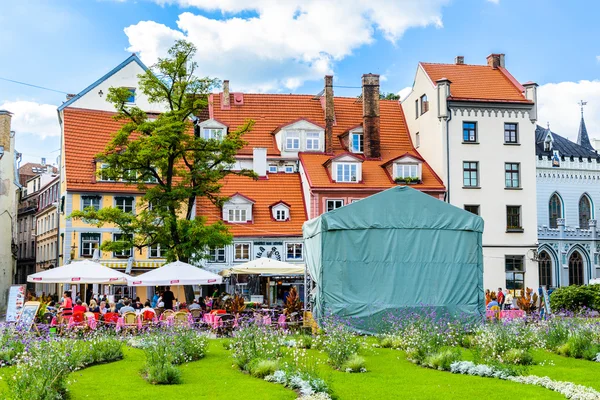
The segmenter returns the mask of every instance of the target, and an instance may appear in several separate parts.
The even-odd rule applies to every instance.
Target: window
[[[549,204],[549,222],[550,228],[558,228],[557,220],[562,217],[562,204],[560,199],[557,193],[554,193],[550,199]]]
[[[415,119],[418,119],[419,115],[419,101],[417,98],[415,101]]]
[[[132,235],[124,234],[113,234],[113,241],[115,242],[119,242],[128,241],[132,240]],[[113,254],[114,257],[130,257],[132,253],[132,249],[130,247],[129,249],[118,251],[114,251]]]
[[[412,178],[419,179],[418,166],[417,164],[397,164],[396,167],[396,177],[399,178]]]
[[[417,132],[415,138],[415,142],[416,148],[419,148],[420,146],[420,136],[419,132]]]
[[[478,142],[477,141],[477,131],[476,126],[477,128],[476,122],[463,122],[463,142],[474,143]]]
[[[463,162],[463,183],[464,187],[478,187],[479,183],[478,176],[478,162]]]
[[[326,204],[327,208],[327,212],[334,210],[343,206],[344,206],[344,201],[342,200],[327,200]]]
[[[351,151],[354,153],[363,153],[364,149],[364,143],[363,139],[364,137],[362,132],[355,132],[351,134]]]
[[[298,151],[300,147],[300,136],[299,132],[286,132],[286,150]]]
[[[93,256],[94,249],[98,248],[100,244],[100,233],[81,233],[81,257],[89,257]]]
[[[146,171],[142,176],[142,178],[143,182],[148,183],[157,183],[158,181],[156,177],[150,171]],[[158,174],[158,170],[156,169],[155,170]]]
[[[579,201],[579,225],[580,229],[589,229],[589,220],[592,218],[591,213],[591,207],[589,197],[584,194]]]
[[[319,132],[307,132],[306,135],[306,150],[316,151],[320,150],[320,136]]]
[[[550,256],[546,251],[542,251],[539,255],[538,265],[539,273],[539,280],[540,286],[544,286],[548,288],[552,287],[552,264]]]
[[[522,231],[521,220],[521,206],[506,206],[507,226],[507,231]]]
[[[295,171],[295,169],[293,165],[286,165],[285,168],[285,173],[294,173]]]
[[[303,244],[301,243],[287,243],[287,247],[286,258],[288,260],[302,260],[303,256]]]
[[[235,243],[234,246],[234,261],[248,261],[250,258],[250,244],[248,243]]]
[[[518,124],[516,123],[505,123],[504,126],[504,141],[505,143],[514,144],[518,143]]]
[[[271,164],[268,167],[268,172],[271,173],[276,173],[278,172],[278,168],[277,165]]]
[[[108,176],[107,169],[109,168],[108,164],[102,164],[101,167],[100,176],[100,180],[103,181],[114,181],[114,179],[112,179]]]
[[[93,207],[96,211],[100,209],[101,205],[101,197],[99,196],[82,196],[82,209],[85,209],[89,207]]]
[[[137,171],[133,170],[124,170],[123,173],[122,181],[127,182],[135,182],[137,178]]]
[[[505,285],[508,290],[518,290],[522,291],[524,288],[524,256],[514,256],[506,255],[505,258],[505,265],[506,283]]]
[[[336,180],[338,182],[355,182],[358,180],[357,175],[357,163],[338,163],[336,169],[337,167]]]
[[[211,262],[216,263],[222,263],[226,262],[226,255],[224,246],[219,248],[213,248],[209,249],[209,256],[208,260]]]
[[[247,222],[247,214],[246,209],[229,209],[228,212],[228,222]]]
[[[427,95],[425,94],[423,95],[422,95],[420,99],[421,103],[421,115],[427,112],[429,108],[429,104],[428,102]]]
[[[288,218],[286,209],[278,209],[276,210],[275,211],[275,219],[279,221],[286,221]]]
[[[218,140],[222,138],[222,129],[220,128],[203,128],[201,137],[206,140],[216,139]]]
[[[135,103],[135,93],[136,89],[134,88],[128,88],[130,94],[127,100],[128,103]]]
[[[480,215],[480,206],[478,205],[464,205],[464,209],[467,211],[472,213],[476,215]]]
[[[520,183],[519,164],[517,163],[505,163],[505,188],[520,188]]]
[[[148,247],[148,252],[149,258],[160,258],[161,256],[161,251],[160,246],[158,243],[157,245],[151,246]]]
[[[115,197],[115,207],[116,207],[127,213],[132,213],[134,209],[134,198],[132,197]]]

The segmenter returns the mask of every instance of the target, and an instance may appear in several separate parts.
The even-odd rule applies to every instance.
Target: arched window
[[[540,286],[544,286],[548,288],[552,287],[552,264],[550,255],[546,251],[542,251],[539,255],[538,265],[539,271],[539,282]]]
[[[562,206],[561,201],[559,196],[555,192],[550,199],[549,204],[549,222],[550,228],[557,228],[557,219],[562,218]]]
[[[592,218],[591,213],[591,205],[588,196],[583,194],[579,201],[579,227],[582,229],[589,229],[589,220]]]
[[[569,258],[569,266],[568,264],[569,272],[569,285],[584,285],[584,276],[583,272],[584,264],[583,259],[581,255],[578,251],[574,251]]]

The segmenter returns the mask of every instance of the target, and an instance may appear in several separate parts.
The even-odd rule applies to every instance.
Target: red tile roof
[[[516,80],[505,68],[501,67],[495,69],[486,65],[448,64],[422,63],[421,65],[434,84],[439,79],[446,78],[451,81],[450,89],[451,99],[460,100],[513,102],[532,103],[523,96],[523,88]]]
[[[268,174],[268,179],[254,180],[250,178],[236,175],[230,175],[224,178],[221,194],[230,197],[237,193],[253,200],[253,223],[227,223],[230,232],[237,237],[288,236],[302,236],[302,225],[307,219],[304,203],[299,173],[288,174],[278,173],[276,174]],[[203,198],[198,200],[197,209],[197,216],[207,216],[209,224],[222,219],[221,209],[215,206],[207,198]],[[271,206],[281,201],[290,207],[290,220],[281,222],[273,220],[271,212]]]

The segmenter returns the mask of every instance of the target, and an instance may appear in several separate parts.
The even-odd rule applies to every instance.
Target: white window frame
[[[115,180],[104,176],[103,170],[106,169],[108,169],[109,165],[107,164],[101,164],[100,169],[100,181],[109,182],[114,182]],[[35,192],[35,189],[34,190]]]
[[[160,244],[158,244],[154,246],[148,246],[148,258],[162,258],[161,247],[160,249]],[[155,251],[156,255],[152,255],[152,252]]]
[[[359,163],[345,162],[337,162],[335,168],[335,172],[336,182],[340,182],[353,183],[359,182],[360,178],[360,170],[359,172],[360,165]],[[347,173],[347,180],[346,177],[346,171]]]
[[[115,196],[114,199],[114,205],[115,207],[120,209],[124,212],[132,213],[133,215],[135,212],[135,197],[133,196]],[[126,211],[126,208],[128,208],[127,203],[126,205],[123,201],[123,204],[119,204],[119,200],[117,199],[131,199],[131,209],[130,211]]]
[[[278,173],[278,166],[274,164],[269,164],[268,167],[268,172],[271,173]]]
[[[88,207],[93,205],[96,210],[97,211],[101,209],[102,207],[102,196],[96,195],[82,195],[81,198],[81,210],[83,210]],[[88,206],[85,205],[86,201],[86,198],[93,199],[97,199],[98,201],[98,207],[96,208],[92,201]]]
[[[133,253],[133,248],[128,249],[119,251],[113,251],[113,257],[131,257]],[[120,233],[113,233],[113,241],[119,241],[117,237],[124,236],[131,236],[130,234]]]
[[[246,208],[236,208],[232,207],[227,209],[227,222],[234,223],[244,223],[248,221],[247,215],[247,211],[248,212]]]
[[[282,208],[275,210],[275,219],[278,221],[286,221],[288,218],[287,214],[288,214],[286,209]]]
[[[286,261],[303,261],[304,259],[304,247],[302,242],[286,242],[285,245],[285,253]],[[294,254],[297,254],[297,250],[299,245],[300,253],[300,257],[288,257],[289,253],[289,246],[293,246],[294,250],[293,249]]]
[[[326,212],[329,212],[329,203],[332,202],[341,202],[341,205],[337,207],[335,207],[330,211],[340,208],[344,206],[344,200],[342,199],[326,199],[325,208],[326,208]]]
[[[286,131],[285,134],[285,149],[288,151],[299,151],[302,149],[300,148],[301,132],[299,131],[294,130],[292,131]]]
[[[249,261],[251,257],[252,251],[252,243],[250,242],[236,242],[233,247],[233,251],[234,261],[238,262],[243,261]],[[248,257],[246,258],[238,258],[237,255],[237,247],[239,246],[247,246],[248,250]]]
[[[420,169],[418,163],[395,163],[395,178],[412,178],[416,177],[420,180],[421,179],[420,174]],[[412,171],[413,167],[415,173],[413,176]],[[407,167],[409,173],[405,174]]]
[[[350,145],[349,147],[352,153],[356,153],[360,154],[364,153],[364,136],[363,131],[357,131],[353,132],[350,132]],[[362,146],[362,150],[361,148],[355,148],[354,143],[354,138],[355,136],[359,137],[359,146]]]
[[[208,251],[208,262],[215,263],[226,263],[226,251],[225,247],[219,247],[215,248],[210,248]]]
[[[223,137],[223,128],[221,127],[217,127],[205,126],[207,127],[202,127],[201,130],[200,137],[205,140],[210,140],[214,139],[217,140],[221,140]]]
[[[102,237],[101,233],[93,232],[81,232],[80,235],[80,257],[92,257],[94,252],[95,248],[99,248],[101,243]],[[93,235],[97,237],[97,241],[95,240],[84,240],[84,235]],[[96,247],[94,247],[94,243],[98,243]],[[87,250],[90,250],[88,255]],[[84,249],[86,251],[84,254]]]
[[[291,165],[286,165],[284,169],[285,173],[294,173],[295,171],[295,167]]]
[[[306,151],[320,151],[321,147],[320,142],[321,142],[320,137],[320,132],[316,131],[306,131],[305,136],[305,147]]]

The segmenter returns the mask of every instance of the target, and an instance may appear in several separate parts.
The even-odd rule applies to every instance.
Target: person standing
[[[504,309],[505,297],[504,293],[502,292],[502,288],[498,288],[497,299],[501,309],[502,310]]]
[[[70,292],[66,291],[63,295],[63,300],[61,304],[61,309],[63,318],[64,317],[68,317],[72,316],[73,310],[73,305]]]
[[[173,310],[173,302],[175,298],[173,293],[170,289],[170,286],[167,286],[162,296],[162,299],[164,303],[164,306],[165,310]]]

